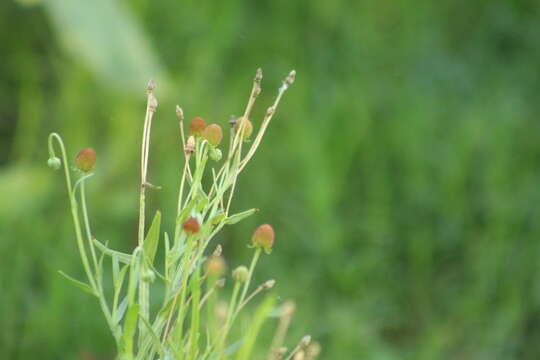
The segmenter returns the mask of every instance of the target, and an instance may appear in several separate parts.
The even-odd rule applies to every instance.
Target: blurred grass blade
[[[110,249],[96,239],[93,240],[93,241],[97,248],[105,254],[111,256],[115,256],[117,260],[128,265],[131,264],[132,255],[127,254],[117,251]]]
[[[257,338],[261,328],[268,315],[271,311],[275,302],[275,297],[271,295],[266,297],[262,304],[258,307],[252,320],[249,328],[246,332],[244,345],[241,348],[237,358],[239,360],[249,360],[255,344]]]
[[[157,80],[163,89],[166,77],[143,30],[136,22],[132,15],[119,1],[99,0],[88,1],[82,0],[47,0],[43,3],[64,47],[91,69],[102,83],[122,91],[138,92],[142,84],[146,84],[149,78]]]

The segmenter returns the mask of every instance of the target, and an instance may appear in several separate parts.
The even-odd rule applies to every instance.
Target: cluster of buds
[[[222,153],[218,148],[223,138],[223,132],[221,126],[214,124],[206,125],[205,120],[201,117],[196,117],[191,120],[188,128],[190,134],[185,149],[186,153],[193,153],[195,149],[195,137],[199,137],[207,141],[211,145],[210,150],[210,155],[213,160],[218,161],[222,158]]]

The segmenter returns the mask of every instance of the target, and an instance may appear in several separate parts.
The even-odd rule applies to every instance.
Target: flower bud
[[[55,170],[56,170],[60,169],[61,165],[61,160],[57,157],[52,157],[48,159],[47,164],[49,167]]]
[[[189,130],[192,135],[201,136],[201,135],[206,127],[206,123],[202,117],[194,117],[190,122],[189,126]]]
[[[307,351],[308,359],[314,359],[319,356],[319,355],[321,352],[321,345],[317,342],[313,342],[308,346]]]
[[[219,256],[211,256],[208,260],[206,265],[207,267],[207,271],[210,276],[217,277],[221,276],[225,271],[226,267],[225,261],[224,261],[223,257]]]
[[[188,235],[192,235],[197,233],[200,231],[200,227],[199,223],[197,219],[193,217],[189,217],[184,223],[183,225],[183,229]]]
[[[250,137],[253,131],[253,126],[250,120],[246,118],[241,118],[236,122],[235,126],[235,130],[238,134],[241,130],[242,132],[242,140],[245,141]]]
[[[216,124],[212,124],[205,127],[203,131],[201,136],[209,142],[212,146],[216,147],[221,143],[223,136],[222,130],[220,126]]]
[[[263,248],[266,252],[270,252],[273,246],[275,235],[274,231],[271,225],[267,224],[263,224],[258,227],[255,231],[252,236],[252,242],[255,247]]]
[[[305,358],[305,352],[301,350],[297,352],[294,356],[293,360],[304,360]]]
[[[96,153],[94,149],[90,148],[85,148],[78,153],[75,160],[76,166],[79,169],[85,172],[89,172],[90,171],[95,167],[96,161]]]
[[[212,159],[212,160],[216,161],[216,162],[221,160],[222,156],[222,153],[220,149],[218,148],[210,148],[210,156]]]
[[[238,267],[233,271],[232,275],[233,279],[238,282],[243,283],[247,281],[249,275],[249,271],[246,266],[242,266],[244,265]]]
[[[149,269],[145,271],[144,271],[142,275],[142,280],[145,282],[153,283],[155,279],[155,272]]]

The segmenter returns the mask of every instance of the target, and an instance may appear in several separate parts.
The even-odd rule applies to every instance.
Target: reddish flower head
[[[217,147],[220,143],[222,139],[223,135],[222,130],[220,126],[216,124],[211,124],[206,127],[202,133],[202,137],[208,141],[212,146]]]
[[[253,125],[251,121],[249,119],[245,118],[241,118],[236,122],[235,126],[235,130],[238,132],[242,131],[242,140],[248,140],[251,135],[253,131]]]
[[[200,231],[200,227],[199,223],[197,219],[193,217],[189,217],[184,223],[183,226],[183,230],[190,235],[196,234]]]
[[[275,235],[274,231],[271,225],[267,224],[263,224],[258,227],[255,231],[252,236],[252,242],[255,247],[263,248],[266,252],[270,252],[272,248],[274,243]]]
[[[76,166],[79,169],[85,172],[89,172],[90,171],[95,167],[96,161],[96,153],[94,149],[90,148],[85,148],[78,153],[75,160]]]
[[[205,120],[201,117],[195,117],[190,121],[189,128],[190,133],[194,135],[201,136],[202,133],[206,127],[206,125]]]

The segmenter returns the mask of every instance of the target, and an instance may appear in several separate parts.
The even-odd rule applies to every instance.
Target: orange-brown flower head
[[[215,124],[210,124],[212,125],[209,125],[204,129],[202,133],[202,137],[208,141],[212,146],[217,147],[221,142],[223,137],[223,133],[221,128],[219,125]]]
[[[96,161],[96,153],[94,149],[90,148],[85,148],[78,153],[75,160],[76,166],[79,169],[85,172],[89,172],[90,171],[95,167]]]
[[[189,128],[190,133],[194,135],[201,136],[201,135],[206,127],[206,123],[202,117],[195,117],[190,121]]]
[[[275,235],[274,231],[271,225],[267,224],[263,224],[258,227],[255,231],[252,236],[252,242],[255,247],[263,248],[266,252],[270,252],[273,246]]]
[[[183,225],[183,229],[188,235],[192,235],[198,233],[200,230],[200,225],[197,219],[193,217],[189,217],[184,223]]]
[[[225,272],[226,268],[226,264],[222,256],[216,256],[212,255],[208,260],[206,265],[207,267],[207,271],[210,276],[218,277],[222,275]]]
[[[251,121],[249,119],[245,118],[241,118],[236,122],[235,127],[235,131],[238,132],[242,131],[242,140],[245,141],[250,137],[253,131],[253,125]]]

